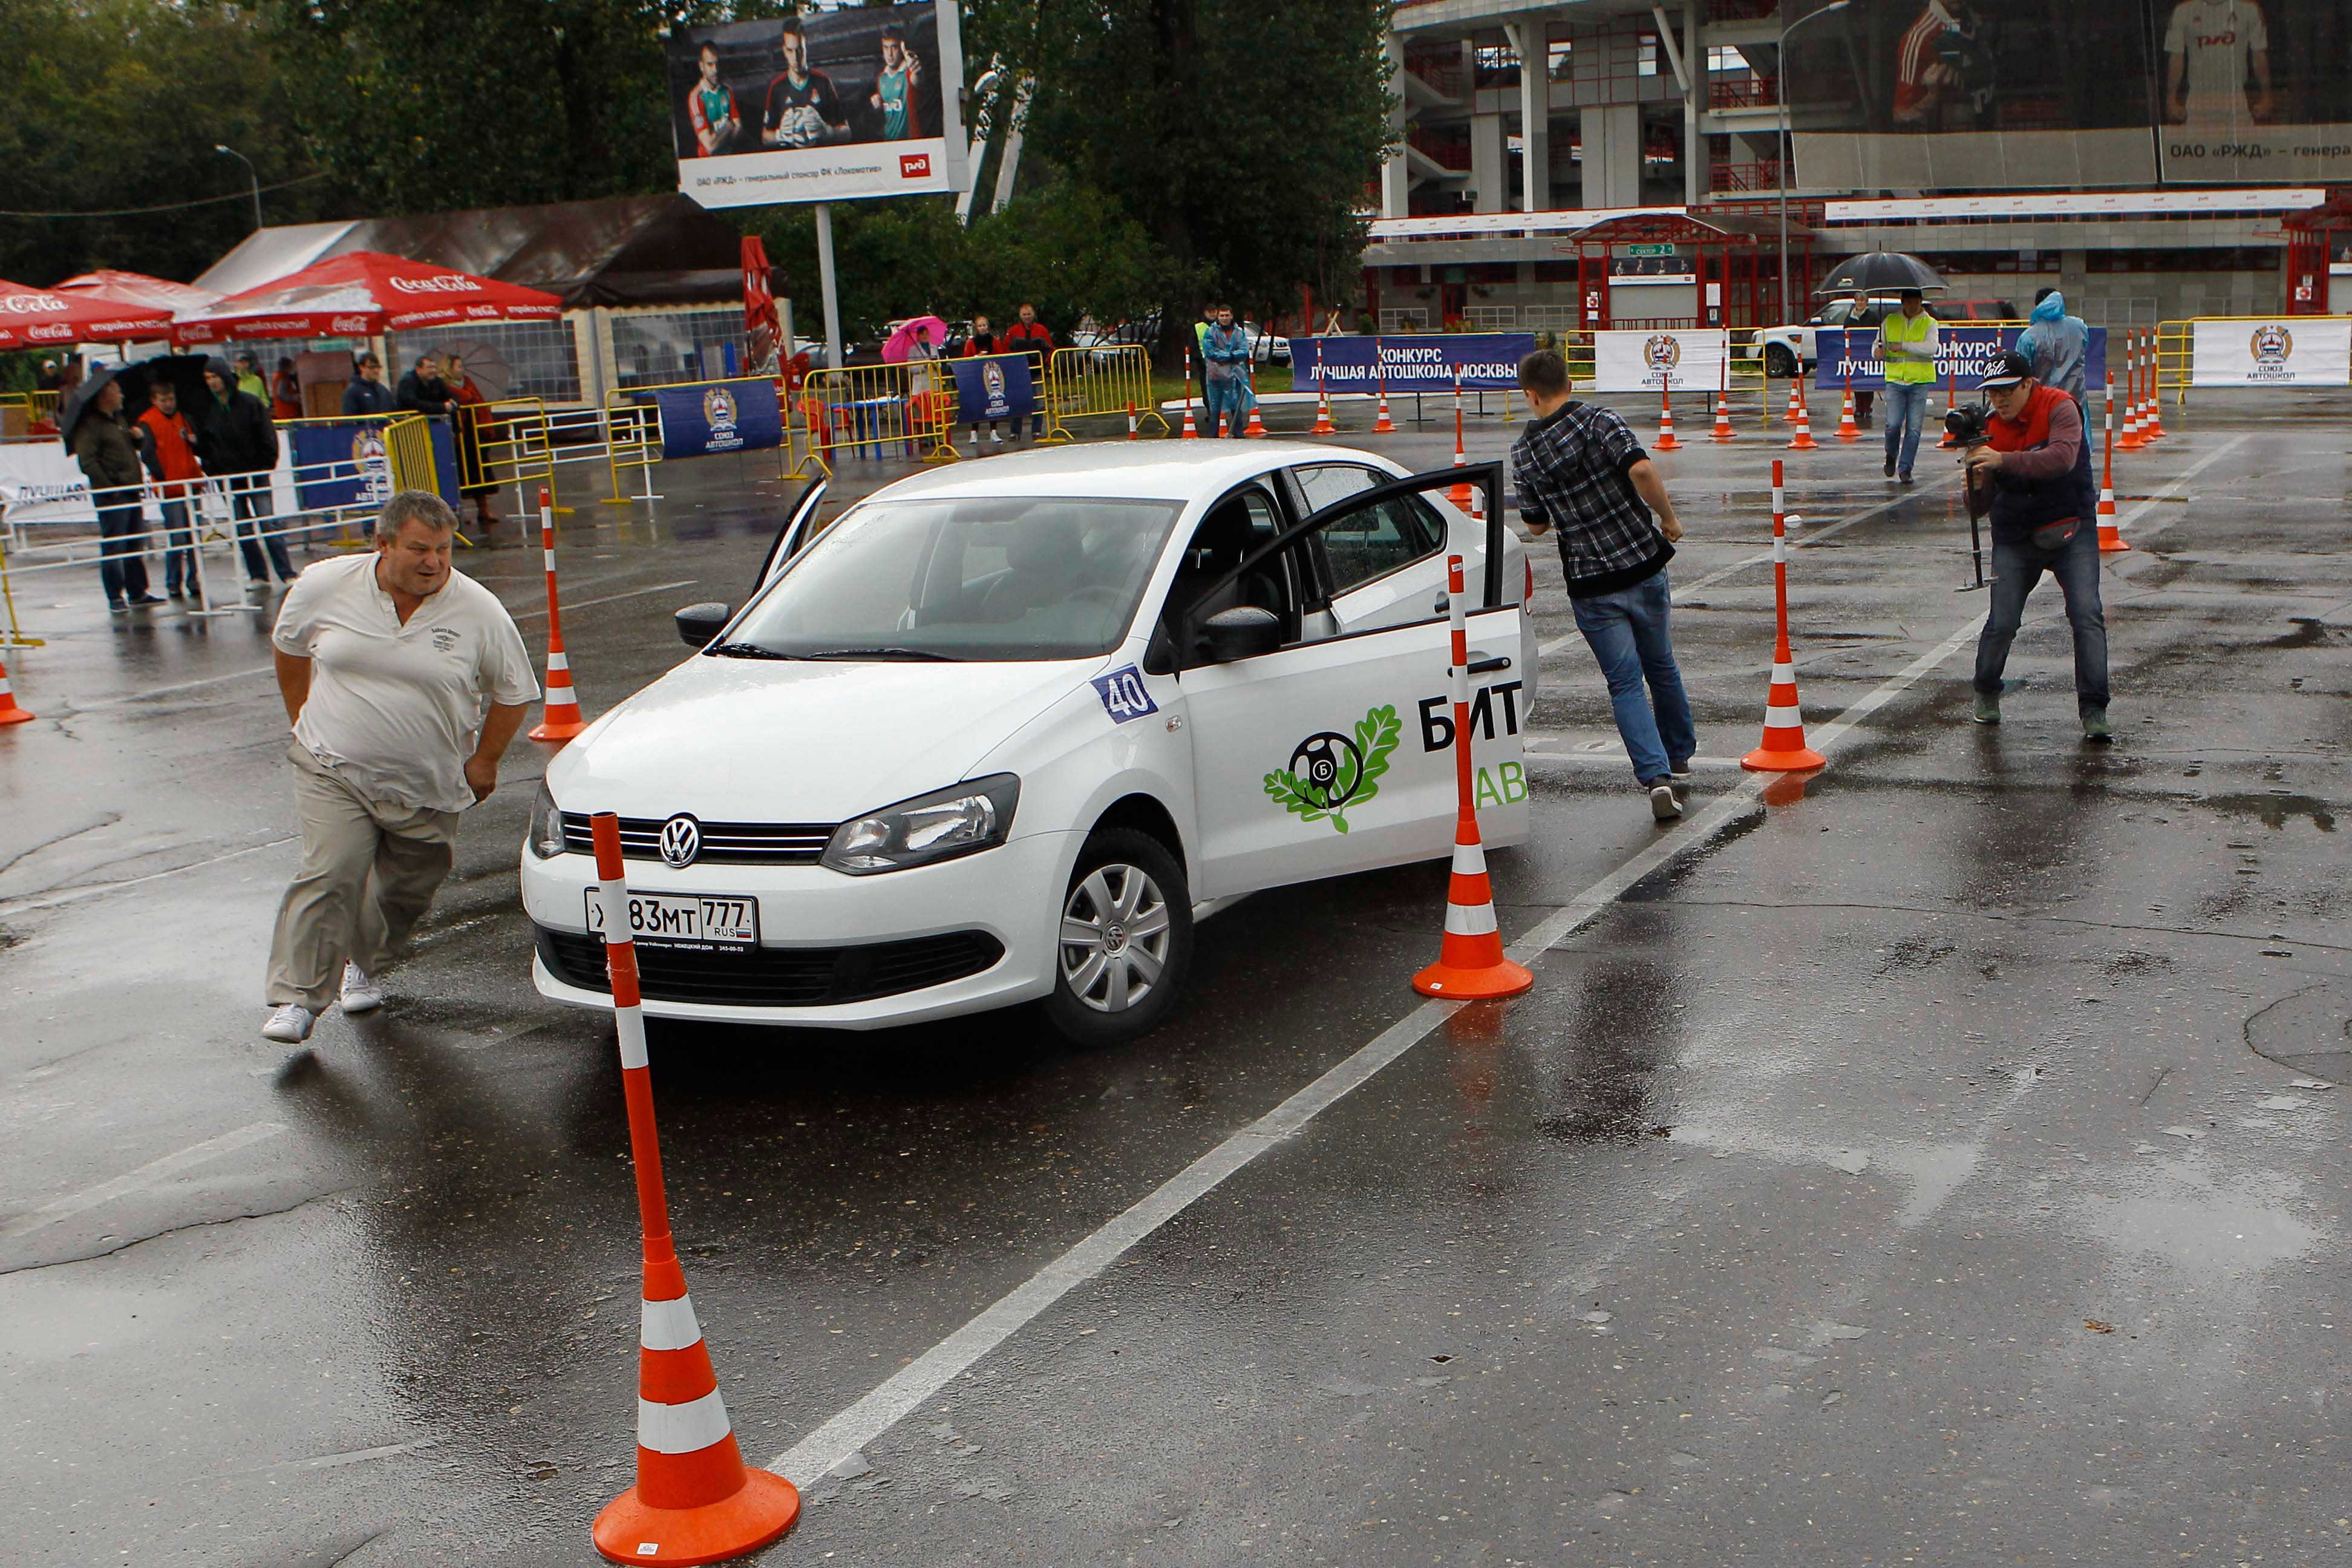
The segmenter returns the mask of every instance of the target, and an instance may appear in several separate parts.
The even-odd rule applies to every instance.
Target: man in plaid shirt
[[[1660,475],[1623,419],[1606,408],[1573,400],[1565,360],[1545,349],[1528,355],[1518,366],[1519,382],[1535,415],[1512,447],[1512,465],[1525,523],[1532,537],[1556,529],[1575,619],[1606,677],[1617,728],[1657,821],[1672,821],[1684,812],[1673,784],[1686,777],[1696,742],[1690,706],[1675,663],[1669,633],[1670,588],[1665,567],[1683,531]]]

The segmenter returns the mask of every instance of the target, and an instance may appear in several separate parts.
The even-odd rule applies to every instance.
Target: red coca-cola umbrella
[[[170,311],[58,293],[0,280],[0,349],[20,349],[99,341],[161,340],[172,330]]]
[[[66,279],[52,286],[52,291],[78,298],[100,300],[121,304],[149,307],[167,313],[202,309],[215,302],[222,297],[215,291],[134,272],[101,268]]]
[[[354,250],[204,308],[180,312],[172,325],[172,339],[182,345],[270,338],[350,337],[473,321],[557,319],[562,307],[555,295],[382,253]]]

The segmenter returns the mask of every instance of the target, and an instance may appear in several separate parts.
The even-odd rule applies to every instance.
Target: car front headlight
[[[847,875],[867,875],[939,862],[996,847],[1007,838],[1019,795],[1019,778],[1009,773],[993,775],[914,798],[844,823],[834,834],[819,863]]]
[[[564,853],[567,847],[563,836],[562,819],[550,788],[542,779],[531,809],[527,834],[526,848],[534,858],[544,859]]]

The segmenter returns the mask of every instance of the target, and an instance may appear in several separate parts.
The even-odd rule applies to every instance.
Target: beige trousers
[[[369,801],[296,742],[289,750],[303,838],[302,858],[278,915],[267,982],[268,1005],[298,1004],[317,1014],[336,999],[347,958],[372,974],[404,947],[454,863],[454,844],[461,814]]]

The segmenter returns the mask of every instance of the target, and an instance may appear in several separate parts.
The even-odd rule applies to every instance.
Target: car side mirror
[[[675,611],[674,618],[678,634],[684,643],[698,650],[706,647],[717,637],[732,617],[732,606],[721,602],[705,602],[688,605]]]
[[[1196,645],[1203,661],[1211,663],[1233,662],[1279,650],[1282,639],[1281,621],[1273,612],[1256,605],[1239,605],[1220,612],[1202,623]]]

